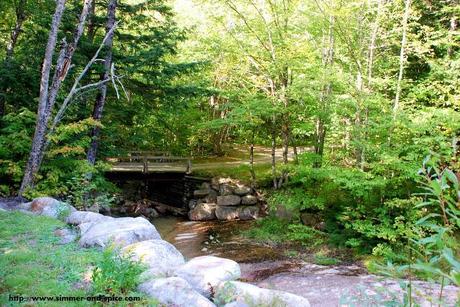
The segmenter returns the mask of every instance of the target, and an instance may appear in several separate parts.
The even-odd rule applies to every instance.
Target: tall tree
[[[117,0],[110,0],[108,4],[107,11],[107,15],[106,34],[108,34],[108,37],[104,44],[106,51],[104,62],[104,71],[101,75],[100,79],[101,81],[105,80],[109,78],[110,71],[112,68],[112,52],[114,31],[111,31],[115,24],[116,20],[116,14]],[[92,118],[97,121],[101,120],[105,102],[106,102],[107,90],[107,83],[103,83],[100,88],[97,96],[92,115]],[[87,153],[87,157],[88,161],[91,165],[95,164],[98,145],[100,132],[100,127],[96,125],[91,131],[91,141],[89,149]]]
[[[25,190],[33,185],[35,175],[38,171],[44,155],[43,149],[46,143],[46,136],[49,120],[59,91],[63,81],[66,77],[71,66],[72,58],[74,54],[78,43],[83,32],[85,23],[92,0],[85,0],[79,20],[74,33],[71,43],[65,43],[61,50],[57,59],[56,65],[51,84],[49,84],[50,78],[52,61],[55,50],[58,32],[65,7],[66,0],[58,0],[56,3],[56,10],[52,22],[42,68],[42,75],[40,85],[40,93],[36,127],[32,143],[32,146],[19,193],[22,194]]]

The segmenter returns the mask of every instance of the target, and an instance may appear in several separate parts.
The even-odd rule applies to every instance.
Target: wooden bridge
[[[192,168],[191,158],[173,156],[166,152],[138,151],[133,151],[124,156],[107,158],[106,160],[112,165],[110,172],[131,172],[148,174],[146,173],[163,173],[167,172],[190,173]]]

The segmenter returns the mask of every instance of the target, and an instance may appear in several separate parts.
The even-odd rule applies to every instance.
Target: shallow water
[[[241,235],[241,231],[250,228],[252,221],[231,221],[227,222],[217,221],[200,222],[190,221],[184,218],[170,216],[154,218],[151,221],[155,226],[163,239],[174,245],[186,258],[190,258],[203,255],[213,255],[228,258],[240,262],[256,262],[277,259],[283,257],[282,253],[268,246],[259,245],[252,243]]]

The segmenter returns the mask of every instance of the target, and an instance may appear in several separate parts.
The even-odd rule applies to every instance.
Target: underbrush
[[[56,229],[67,227],[63,222],[51,218],[40,216],[32,216],[17,212],[0,212],[0,305],[5,306],[15,305],[15,302],[9,301],[9,296],[59,296],[84,297],[102,294],[106,296],[116,295],[141,297],[143,303],[147,301],[135,290],[138,282],[139,268],[137,264],[125,261],[114,260],[115,255],[112,251],[102,252],[94,248],[84,249],[73,243],[62,245],[58,244],[60,238],[54,234]],[[62,306],[63,302],[48,302],[36,303],[45,306]],[[94,302],[71,302],[75,306],[93,306]],[[124,303],[120,302],[116,304],[124,307]]]

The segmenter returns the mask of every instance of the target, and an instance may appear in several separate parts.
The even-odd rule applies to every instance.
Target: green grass
[[[59,238],[54,235],[54,230],[67,226],[62,222],[51,218],[40,216],[32,216],[17,212],[0,212],[0,306],[14,306],[20,304],[13,302],[9,302],[9,295],[34,296],[80,296],[84,297],[92,295],[92,291],[89,277],[94,267],[99,266],[103,259],[103,254],[97,249],[82,249],[75,243],[63,245],[58,245]],[[35,305],[50,306],[62,306],[63,302],[42,302]],[[94,303],[84,302],[72,302],[71,306],[83,306],[94,305]]]

